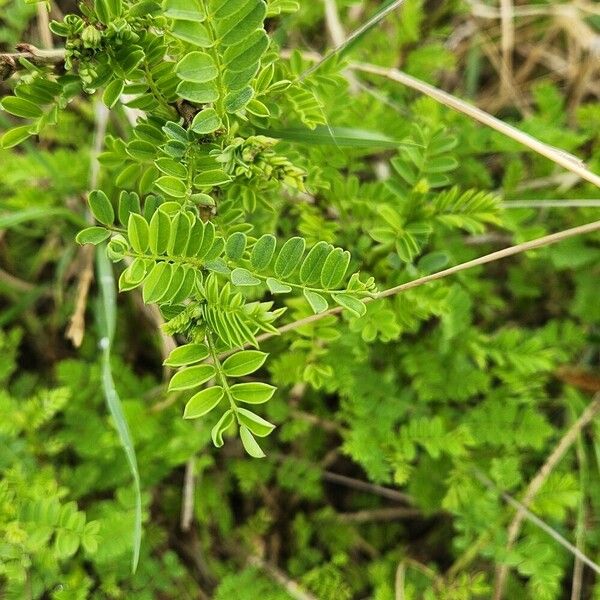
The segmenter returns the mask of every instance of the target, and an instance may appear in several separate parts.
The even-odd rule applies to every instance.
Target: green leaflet
[[[222,447],[224,443],[223,436],[225,432],[229,429],[234,422],[235,419],[232,411],[229,410],[225,412],[211,431],[211,437],[214,445],[218,448]]]
[[[149,246],[152,253],[158,255],[162,254],[166,252],[171,234],[171,221],[166,213],[160,210],[157,210],[152,217],[149,226]]]
[[[145,303],[151,303],[158,302],[166,293],[173,274],[173,267],[170,263],[160,262],[153,267],[144,283],[143,290],[143,299]]]
[[[171,34],[175,37],[194,46],[204,48],[208,48],[212,46],[213,42],[206,27],[201,23],[193,21],[184,21],[180,20],[175,22],[171,30]]]
[[[213,365],[205,364],[196,366],[188,367],[180,371],[173,376],[169,385],[169,391],[176,391],[190,389],[201,385],[215,376],[215,369]]]
[[[0,139],[0,146],[5,149],[11,148],[19,144],[27,139],[34,134],[30,125],[24,125],[11,128],[4,133]]]
[[[169,234],[169,238],[167,246],[167,254],[173,256],[185,255],[186,250],[191,236],[192,218],[188,213],[181,212],[177,214],[171,223]]]
[[[104,241],[110,237],[110,232],[102,227],[88,227],[77,234],[76,238],[76,242],[83,245],[86,244],[91,244],[96,245]]]
[[[319,242],[311,249],[304,260],[300,270],[300,280],[305,284],[312,285],[318,282],[320,278],[321,272],[327,257],[333,248],[331,245],[325,242]]]
[[[229,357],[224,361],[223,366],[224,373],[229,377],[240,377],[248,375],[259,369],[264,363],[268,355],[267,353],[254,350],[246,350],[237,353]]]
[[[261,271],[267,268],[270,264],[275,252],[276,244],[276,238],[270,234],[265,234],[257,241],[253,248],[251,256],[251,261],[252,267],[258,271]]]
[[[268,37],[263,30],[257,30],[252,34],[243,39],[243,41],[227,49],[224,55],[224,61],[228,70],[235,72],[242,72],[256,64],[268,46]]]
[[[176,198],[184,198],[187,193],[187,188],[184,182],[172,176],[163,176],[156,180],[155,184],[158,189],[167,195]]]
[[[129,267],[123,271],[119,279],[119,291],[125,291],[133,289],[142,283],[147,273],[147,263],[142,259],[136,258]]]
[[[0,104],[5,111],[16,116],[26,118],[38,118],[42,116],[43,112],[37,104],[28,100],[14,96],[8,96],[3,99]]]
[[[124,90],[125,82],[120,79],[115,79],[106,87],[104,92],[102,98],[103,103],[109,108],[113,108],[115,106]]]
[[[269,277],[266,281],[268,287],[271,293],[275,294],[284,293],[288,293],[292,291],[292,287],[279,281],[275,278]]]
[[[226,243],[225,251],[229,259],[234,260],[240,260],[242,257],[246,248],[247,238],[242,232],[236,232],[229,237]]]
[[[315,314],[323,312],[328,309],[328,302],[321,294],[305,289],[303,293],[306,299],[309,303]]]
[[[164,362],[165,365],[173,367],[179,367],[189,365],[203,360],[207,358],[209,354],[208,348],[205,344],[191,343],[175,348]]]
[[[194,395],[188,402],[185,407],[184,414],[184,419],[189,419],[198,418],[208,413],[216,407],[224,396],[224,389],[220,386],[214,386],[201,391]]]
[[[115,217],[114,210],[110,201],[104,192],[100,190],[93,190],[88,197],[88,202],[91,211],[95,219],[105,225],[109,226],[113,224]]]
[[[150,237],[150,232],[148,224],[144,218],[140,215],[132,212],[129,216],[128,228],[127,229],[129,240],[132,247],[135,251],[141,253],[145,252],[148,248]]]
[[[234,398],[238,401],[251,404],[260,404],[268,401],[273,395],[275,391],[275,386],[260,382],[237,383],[231,387],[231,392]]]
[[[240,424],[245,426],[255,435],[259,437],[266,437],[272,432],[275,426],[258,415],[244,408],[238,407],[237,410],[237,414]]]
[[[164,12],[165,16],[169,17],[176,20],[201,22],[205,20],[206,16],[201,7],[196,0],[166,0],[164,7],[165,8]]]
[[[276,275],[283,278],[289,276],[298,266],[304,252],[305,244],[305,239],[298,237],[294,237],[287,240],[281,249],[275,262],[274,269]]]
[[[325,289],[335,289],[340,285],[346,273],[350,260],[350,254],[346,251],[340,248],[336,248],[326,258],[321,274],[321,283]]]
[[[177,74],[182,80],[195,83],[205,83],[214,80],[218,75],[218,69],[210,55],[204,52],[192,52],[188,54],[177,64],[176,69]]]
[[[245,450],[248,454],[254,458],[262,458],[266,456],[254,438],[251,432],[248,427],[244,425],[240,425],[240,437]]]
[[[366,307],[364,303],[360,300],[348,294],[332,294],[332,299],[339,305],[347,309],[351,312],[356,316],[359,317],[363,316],[366,312]]]
[[[234,285],[239,286],[253,286],[261,284],[261,280],[253,276],[251,272],[246,269],[242,268],[237,268],[232,271],[231,276],[231,281]]]
[[[248,0],[247,3],[234,13],[226,17],[221,16],[217,21],[216,31],[220,44],[224,46],[239,45],[240,40],[244,40],[258,28],[261,26],[266,16],[266,5],[263,1]]]
[[[196,133],[201,134],[206,134],[211,133],[223,126],[221,120],[215,110],[211,108],[207,108],[197,114],[194,118],[190,128]]]

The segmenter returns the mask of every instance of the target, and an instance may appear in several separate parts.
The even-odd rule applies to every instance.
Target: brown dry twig
[[[519,508],[508,529],[508,539],[506,547],[507,553],[512,548],[518,537],[526,516],[524,509],[528,509],[550,474],[560,461],[570,447],[574,444],[582,430],[593,421],[600,411],[600,393],[596,393],[591,402],[563,436],[553,451],[548,457],[538,472],[528,485]],[[503,564],[496,569],[496,575],[493,600],[502,600],[505,586],[509,571],[509,565]]]
[[[386,298],[462,271],[528,251],[554,244],[569,238],[588,233],[600,231],[600,220],[587,224],[538,238],[497,251],[432,274],[393,287],[375,294],[364,301],[368,303],[379,299]],[[263,341],[277,335],[311,324],[331,315],[339,314],[343,309],[339,306],[323,312],[307,317],[282,326],[278,330],[278,334],[268,333],[257,336],[257,341]]]

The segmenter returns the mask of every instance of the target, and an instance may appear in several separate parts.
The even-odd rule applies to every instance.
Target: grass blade
[[[298,76],[296,82],[301,81],[313,73],[328,61],[335,57],[341,57],[363,37],[379,24],[384,18],[403,4],[404,0],[392,0],[386,4],[379,10],[365,23],[349,35],[345,40],[330,51],[321,59]]]
[[[116,290],[111,266],[106,255],[105,246],[99,246],[96,253],[97,275],[100,289],[98,322],[101,337],[99,343],[101,351],[102,371],[102,386],[106,401],[117,430],[120,442],[125,454],[133,480],[135,499],[135,515],[134,520],[133,543],[132,572],[136,571],[139,561],[142,530],[142,518],[140,478],[134,446],[129,427],[124,414],[120,398],[114,384],[110,362],[111,348],[116,326]]]
[[[37,208],[25,209],[17,212],[0,214],[0,229],[6,229],[22,223],[30,221],[45,220],[51,217],[61,217],[79,227],[84,227],[88,225],[84,219],[72,211],[64,208],[57,208],[45,207],[43,208]]]
[[[311,145],[336,145],[342,147],[367,148],[397,148],[403,145],[418,145],[413,142],[391,138],[379,132],[352,128],[319,126],[314,129],[310,129],[300,126],[271,130],[261,130],[260,133],[270,137],[292,142],[304,143]]]

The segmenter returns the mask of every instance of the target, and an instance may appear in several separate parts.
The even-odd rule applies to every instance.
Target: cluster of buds
[[[249,179],[261,179],[269,181],[277,181],[303,192],[306,191],[304,182],[306,176],[306,172],[292,163],[287,157],[277,154],[274,148],[278,140],[257,134],[246,139],[237,138],[219,154],[217,160],[222,163],[229,174],[235,177],[245,177]]]
[[[66,52],[65,61],[66,70],[74,70],[77,66],[78,73],[86,91],[92,92],[101,85],[106,74],[111,72],[107,63],[107,57],[119,50],[129,47],[139,41],[140,37],[134,30],[131,22],[121,18],[116,19],[105,25],[99,22],[91,23],[79,16],[70,14],[66,16],[62,22],[52,21],[50,28],[55,34],[66,38],[65,47]]]

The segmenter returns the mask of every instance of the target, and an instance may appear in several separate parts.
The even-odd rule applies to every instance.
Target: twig
[[[577,446],[576,450],[580,476],[580,499],[577,518],[575,540],[577,549],[583,552],[585,541],[587,513],[586,501],[587,485],[587,461],[586,454],[581,434],[577,438]],[[577,557],[575,557],[572,581],[571,594],[571,600],[581,600],[581,596],[583,584],[583,579],[584,563]]]
[[[506,551],[510,551],[519,535],[523,522],[526,517],[526,511],[533,501],[552,471],[576,440],[580,433],[595,417],[600,411],[600,393],[597,393],[592,401],[563,436],[554,450],[548,457],[536,475],[529,484],[519,508],[508,529],[508,536]],[[501,600],[509,571],[509,565],[503,564],[497,568],[494,590],[493,600]],[[592,563],[594,570],[600,574],[600,567]],[[573,547],[582,560],[583,554],[577,548]],[[586,565],[590,562],[587,558]]]
[[[590,223],[538,238],[497,251],[452,267],[385,290],[365,299],[366,303],[391,296],[468,269],[531,250],[551,245],[572,237],[600,230],[600,220]],[[278,334],[268,333],[257,336],[257,341],[263,341],[277,335],[309,325],[331,315],[340,314],[342,307],[336,307],[323,312],[307,317],[282,326],[278,330]]]
[[[337,513],[336,518],[340,521],[346,523],[361,523],[381,521],[391,521],[395,520],[422,516],[421,511],[415,508],[397,507],[387,507],[379,509],[357,511],[352,513]]]
[[[360,71],[384,77],[407,86],[435,99],[439,102],[472,118],[508,137],[522,144],[566,169],[571,171],[583,179],[595,185],[600,188],[600,176],[590,171],[580,159],[560,149],[551,146],[479,109],[452,95],[405,73],[396,69],[381,67],[365,63],[351,63],[351,67]]]
[[[256,567],[263,571],[271,578],[284,588],[289,595],[296,600],[319,600],[314,596],[304,591],[299,584],[294,581],[283,572],[275,566],[269,563],[257,556],[248,557],[248,564]]]
[[[514,17],[549,16],[572,14],[574,10],[578,10],[582,12],[587,12],[591,14],[599,14],[598,9],[592,3],[578,2],[551,5],[524,5],[513,7],[512,13]],[[502,11],[475,0],[468,0],[472,10],[473,15],[480,18],[493,19],[502,19]]]
[[[501,24],[501,45],[502,53],[501,76],[501,89],[504,94],[512,92],[514,88],[512,73],[512,66],[513,64],[512,55],[514,44],[514,26],[513,19],[514,9],[512,0],[500,0]]]
[[[39,37],[44,49],[53,49],[53,44],[52,35],[49,26],[49,15],[47,5],[43,2],[39,2],[37,5],[37,22]]]
[[[0,268],[0,282],[4,283],[18,292],[23,293],[31,292],[35,289],[34,285],[26,281],[22,280],[15,276]]]
[[[600,208],[600,199],[550,199],[548,200],[536,199],[530,200],[510,200],[502,202],[502,208],[506,209],[523,208],[582,208],[587,207]]]
[[[488,478],[478,470],[474,470],[474,476],[484,485],[497,493],[507,503],[523,513],[525,519],[529,521],[546,533],[571,553],[593,569],[596,573],[600,574],[600,566],[584,554],[554,529],[548,525],[521,503],[505,492],[501,490]]]
[[[322,476],[324,480],[358,490],[374,494],[392,500],[404,503],[412,503],[413,501],[409,495],[394,489],[349,477],[329,471],[323,471]]]
[[[85,314],[90,287],[94,277],[94,247],[89,245],[81,248],[80,253],[83,265],[79,274],[75,306],[65,337],[70,340],[76,348],[80,347],[83,340],[85,329]],[[89,184],[91,190],[97,186],[99,175],[99,166],[98,158],[103,146],[109,114],[108,110],[102,103],[97,102],[95,108],[95,128],[93,145],[90,155],[90,165]],[[90,213],[87,214],[88,221],[92,221]]]
[[[195,476],[196,462],[196,457],[192,456],[186,463],[182,499],[182,505],[180,521],[180,527],[182,531],[188,531],[190,528],[193,520],[194,506],[194,497],[196,474]]]
[[[18,70],[22,68],[21,59],[27,60],[37,66],[48,66],[57,65],[63,63],[66,55],[64,49],[48,50],[41,50],[30,44],[22,43],[17,46],[17,52],[11,53],[0,53],[0,81],[8,79],[11,76]]]
[[[82,265],[79,272],[75,304],[75,307],[71,317],[69,325],[65,333],[65,337],[71,341],[74,347],[79,348],[83,340],[85,329],[85,315],[89,291],[94,277],[94,260],[95,248],[91,245],[87,245],[79,249]]]

